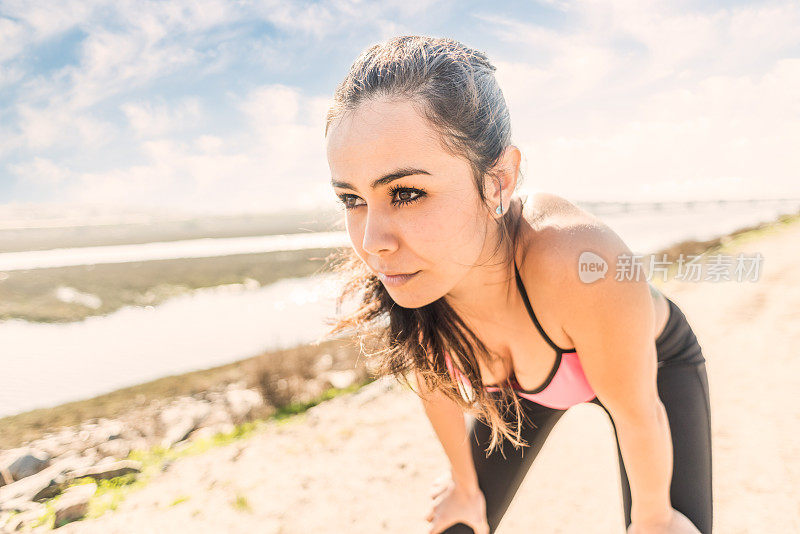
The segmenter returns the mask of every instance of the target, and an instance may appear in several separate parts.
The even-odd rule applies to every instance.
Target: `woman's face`
[[[327,153],[334,191],[346,207],[346,227],[354,249],[370,270],[377,274],[396,304],[408,308],[422,307],[449,293],[467,274],[483,254],[490,215],[480,202],[470,167],[466,160],[451,155],[442,148],[433,129],[408,101],[369,100],[363,103],[352,113],[332,123],[327,135]],[[378,273],[417,273],[406,280],[387,279]]]

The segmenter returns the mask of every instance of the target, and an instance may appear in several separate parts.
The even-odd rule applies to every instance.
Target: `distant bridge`
[[[800,210],[800,198],[761,198],[759,199],[727,199],[705,200],[630,202],[588,201],[574,201],[576,205],[594,214],[626,213],[635,212],[700,210],[716,207],[752,206],[772,206],[777,207],[784,206],[791,209]]]

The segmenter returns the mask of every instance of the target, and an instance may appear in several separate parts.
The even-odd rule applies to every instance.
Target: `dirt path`
[[[337,398],[313,409],[304,421],[273,427],[246,440],[179,461],[144,488],[130,495],[116,511],[95,520],[74,523],[58,529],[63,533],[236,532],[285,533],[427,533],[428,490],[432,480],[449,466],[415,394],[389,382],[377,382],[353,396]],[[800,532],[800,423],[800,411],[792,403],[800,386],[800,224],[795,224],[733,250],[765,256],[758,282],[668,282],[662,290],[681,307],[693,326],[706,356],[712,408],[715,533]],[[586,533],[624,533],[615,445],[611,427],[600,407],[586,404],[573,407],[559,423],[526,478],[497,532]]]

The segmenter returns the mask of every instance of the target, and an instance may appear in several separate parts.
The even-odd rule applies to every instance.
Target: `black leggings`
[[[668,322],[656,341],[658,360],[657,385],[659,395],[668,416],[673,446],[673,470],[670,492],[672,506],[689,518],[703,534],[712,533],[712,467],[709,394],[704,358],[696,338],[683,313],[669,298],[670,311]],[[521,483],[554,426],[566,411],[547,407],[521,397],[520,402],[527,415],[538,427],[523,423],[522,436],[529,446],[517,450],[506,440],[503,449],[505,457],[496,449],[486,458],[485,450],[490,442],[490,429],[482,422],[470,416],[469,434],[479,485],[485,497],[490,532],[494,533]],[[618,439],[617,448],[626,527],[631,523],[631,493]],[[443,534],[472,534],[473,530],[460,522],[444,530]],[[591,402],[602,407],[611,421],[617,439],[616,427],[606,407],[595,397]]]

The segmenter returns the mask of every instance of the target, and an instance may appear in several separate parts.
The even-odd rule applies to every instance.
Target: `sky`
[[[396,35],[418,34],[453,38],[490,56],[511,113],[513,143],[522,150],[523,192],[543,190],[577,201],[800,197],[800,3],[793,1],[519,1],[504,2],[397,0],[250,1],[0,0],[0,209],[57,206],[179,210],[208,213],[272,212],[336,206],[325,153],[324,116],[335,88],[362,49]]]

